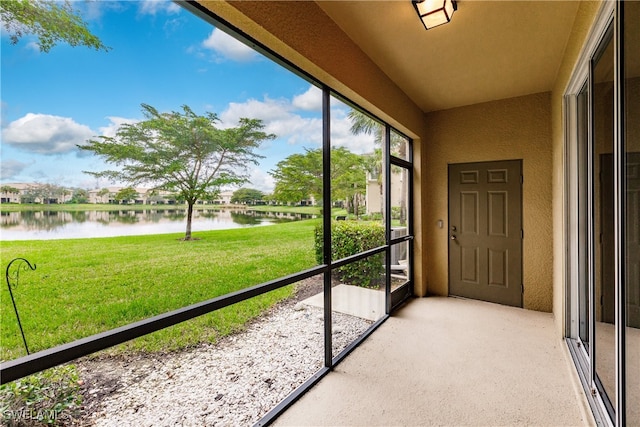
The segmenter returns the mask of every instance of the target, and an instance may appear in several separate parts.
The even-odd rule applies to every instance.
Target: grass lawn
[[[172,234],[107,238],[31,241],[3,241],[0,251],[3,269],[14,257],[23,257],[37,265],[36,271],[21,272],[19,286],[13,290],[30,351],[35,352],[254,285],[314,266],[313,229],[319,220],[307,220],[270,226],[194,233],[195,241],[181,241],[182,233]],[[179,349],[205,341],[213,342],[220,337],[241,329],[246,321],[258,315],[268,307],[291,294],[290,286],[135,340],[110,350],[116,352],[125,350],[166,351]],[[24,349],[6,285],[0,289],[0,332],[1,344],[0,359],[7,360],[25,355]]]
[[[277,212],[299,214],[322,215],[322,207],[318,206],[273,206],[264,205],[260,206],[251,206],[246,209],[261,212]]]

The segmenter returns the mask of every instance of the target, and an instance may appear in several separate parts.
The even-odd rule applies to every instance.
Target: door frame
[[[563,244],[562,263],[564,267],[564,318],[565,340],[570,352],[587,399],[597,424],[606,425],[625,425],[628,405],[626,383],[626,337],[624,325],[626,320],[625,289],[625,271],[624,200],[625,178],[623,174],[625,165],[624,98],[624,25],[624,1],[617,0],[601,4],[578,57],[564,92],[563,107],[563,121],[564,133]],[[595,369],[600,353],[594,339],[595,312],[594,265],[596,261],[593,248],[600,236],[594,236],[592,224],[588,224],[586,231],[579,226],[576,209],[580,190],[580,173],[578,153],[580,120],[577,98],[582,86],[593,84],[592,61],[608,32],[613,32],[614,53],[613,66],[614,95],[613,108],[614,215],[615,305],[615,352],[614,359],[616,384],[613,388],[616,410],[613,414],[606,397],[599,386]],[[590,313],[587,318],[589,325],[588,347],[583,343],[579,333],[579,324],[581,317],[579,302],[580,289],[588,285]],[[585,235],[588,244],[587,259],[588,283],[584,283],[579,274],[581,259],[578,244],[581,235]],[[586,184],[589,201],[588,209],[592,214],[594,203],[592,192],[595,171],[588,165]],[[592,149],[593,127],[592,95],[590,94],[587,122],[589,151]],[[594,159],[589,159],[586,163],[591,164]]]
[[[524,205],[523,177],[524,173],[524,163],[523,159],[498,159],[500,160],[477,161],[448,163],[447,168],[447,221],[448,227],[446,235],[447,241],[447,259],[448,295],[453,297],[475,299],[475,298],[451,294],[451,285],[452,281],[451,272],[451,244],[450,240],[451,214],[451,202],[450,198],[451,192],[451,187],[450,172],[451,166],[479,164],[488,165],[495,163],[512,162],[518,162],[520,174],[519,185],[518,189],[520,202],[519,211],[519,219],[521,231],[519,242],[519,252],[520,256],[518,261],[520,272],[518,280],[520,284],[520,296],[518,305],[508,305],[515,307],[523,308],[524,304],[524,221],[523,217]]]

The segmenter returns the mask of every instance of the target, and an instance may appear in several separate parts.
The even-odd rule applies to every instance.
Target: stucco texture
[[[523,255],[524,308],[548,312],[552,311],[552,173],[551,115],[550,92],[530,95],[430,113],[426,115],[428,138],[424,147],[424,161],[425,191],[429,196],[423,204],[425,243],[430,252],[426,262],[426,281],[428,294],[448,295],[448,163],[458,163],[523,159],[523,226],[524,230]],[[438,220],[444,220],[445,227],[437,228]]]
[[[544,311],[553,311],[560,332],[564,321],[564,133],[562,111],[562,98],[572,72],[601,3],[597,1],[584,1],[580,3],[572,28],[551,94],[546,93],[424,114],[314,2],[268,1],[223,1],[201,0],[203,5],[247,34],[270,48],[312,76],[388,122],[415,140],[414,172],[415,230],[415,293],[420,296],[427,294],[447,295],[448,291],[448,267],[446,228],[436,228],[437,219],[447,220],[447,163],[509,159],[523,159],[525,181],[523,207],[525,236],[524,243],[524,307]]]

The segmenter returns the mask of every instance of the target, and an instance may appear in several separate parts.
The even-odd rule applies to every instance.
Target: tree
[[[375,120],[369,116],[357,110],[351,110],[348,115],[349,118],[352,124],[350,130],[354,135],[363,134],[373,135],[376,144],[381,145],[384,139],[384,128],[383,124]]]
[[[101,203],[104,203],[104,197],[109,195],[110,194],[110,190],[107,188],[103,188],[97,192],[97,196],[101,198],[100,199]],[[107,200],[108,202],[108,199]]]
[[[322,174],[322,149],[306,149],[304,154],[296,153],[289,156],[283,160],[277,163],[276,168],[268,173],[275,179],[275,186],[273,194],[273,198],[280,202],[296,202],[313,197],[318,201],[322,200],[323,189]]]
[[[19,194],[20,192],[20,190],[14,187],[7,185],[3,185],[1,186],[0,187],[0,192],[10,194]]]
[[[110,50],[98,38],[88,30],[87,25],[73,8],[69,1],[62,2],[49,0],[0,0],[0,13],[3,28],[8,32],[12,44],[16,44],[23,36],[30,34],[37,36],[40,51],[47,52],[61,40],[72,46],[82,45],[97,50]]]
[[[358,217],[360,201],[366,191],[366,157],[352,153],[343,147],[331,151],[331,171],[332,199],[344,199],[346,202],[346,207],[347,211],[354,214]]]
[[[7,194],[9,195],[13,194],[14,195],[18,195],[20,194],[20,190],[14,187],[7,185],[3,185],[1,186],[0,187],[0,191],[3,195]],[[9,202],[11,201],[11,197],[7,198],[2,197],[3,202]]]
[[[381,146],[385,138],[385,126],[369,116],[357,110],[351,110],[348,115],[349,118],[352,124],[350,130],[354,135],[363,134],[373,135],[375,144]],[[391,132],[390,137],[391,151],[399,151],[399,157],[404,158],[406,149],[405,138],[395,132]]]
[[[379,146],[382,146],[385,139],[385,128],[382,123],[375,120],[369,116],[357,110],[351,110],[348,116],[352,123],[351,131],[354,135],[363,134],[374,135],[374,143]],[[381,195],[383,194],[383,178],[382,151],[377,147],[366,163],[366,167],[371,176],[376,177]],[[406,152],[408,147],[407,140],[396,132],[390,132],[390,142],[389,140],[391,153],[401,158],[406,158]],[[407,212],[407,201],[405,197],[408,182],[403,178],[402,183],[400,206],[400,221],[402,225],[406,224]],[[400,169],[392,169],[393,173],[401,173]],[[382,205],[381,212],[384,212]],[[382,204],[384,202],[381,197]]]
[[[273,194],[274,199],[281,202],[296,202],[313,197],[318,201],[322,201],[323,187],[323,176],[322,149],[306,149],[304,154],[297,153],[289,156],[276,164],[276,169],[268,173],[275,178],[275,186]],[[332,199],[350,199],[364,190],[366,183],[366,178],[362,157],[351,152],[343,147],[331,149],[331,169],[329,178],[332,184]]]
[[[136,199],[139,195],[135,189],[131,187],[121,188],[115,195],[113,199],[121,203],[127,204],[131,201]]]
[[[83,204],[88,203],[89,199],[89,194],[87,190],[79,188],[73,190],[73,195],[71,199],[68,203],[77,204]]]
[[[66,201],[67,197],[68,196],[72,195],[72,192],[69,190],[65,188],[62,188],[59,192],[58,194],[62,197],[62,200],[58,200],[58,203],[63,203]]]
[[[157,189],[152,189],[147,192],[147,203],[150,204],[157,204],[164,203],[166,199],[165,198]]]
[[[264,197],[264,193],[259,190],[255,189],[245,188],[240,188],[234,192],[232,196],[230,201],[233,203],[248,204],[255,204],[258,202],[262,201]]]
[[[60,202],[59,197],[62,197],[69,192],[62,187],[52,184],[38,184],[31,185],[25,189],[21,197],[21,203],[40,203],[45,204],[58,203]]]
[[[241,118],[237,127],[222,129],[217,128],[218,117],[213,113],[207,113],[203,116],[198,115],[185,105],[180,112],[161,113],[150,105],[142,104],[142,110],[146,120],[137,123],[121,125],[114,137],[101,136],[78,147],[100,156],[108,163],[119,166],[119,169],[88,173],[96,177],[105,177],[115,181],[127,182],[131,185],[150,184],[156,189],[174,192],[178,200],[183,200],[188,204],[185,240],[191,240],[191,225],[194,204],[199,200],[217,193],[223,186],[240,185],[248,181],[248,167],[252,164],[258,164],[258,159],[262,157],[254,152],[262,141],[275,138],[272,134],[263,133],[263,122],[257,119]]]

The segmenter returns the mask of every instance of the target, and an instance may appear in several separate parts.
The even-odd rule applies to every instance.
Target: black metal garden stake
[[[11,279],[14,279],[14,287],[18,287],[19,277],[19,273],[22,268],[27,272],[27,267],[33,271],[36,269],[36,264],[32,265],[29,261],[23,258],[15,258],[7,265],[6,272],[6,280],[15,312],[17,320],[22,336],[22,337],[27,354],[28,356],[30,354],[27,343],[21,323],[17,307],[14,298],[12,291]],[[12,264],[17,261],[21,262],[20,263],[15,270],[13,277],[10,273],[10,268]]]

